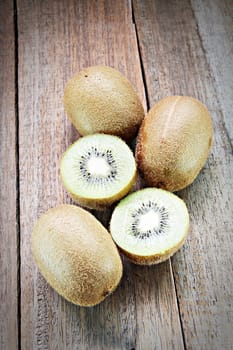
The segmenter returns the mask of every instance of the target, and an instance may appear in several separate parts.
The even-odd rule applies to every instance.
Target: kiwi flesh
[[[111,205],[116,201],[120,199],[128,193],[134,184],[136,179],[136,163],[132,152],[125,142],[115,136],[103,134],[96,134],[86,136],[81,138],[68,148],[62,157],[60,169],[61,176],[64,186],[74,201],[83,206],[88,208],[101,210]]]
[[[113,212],[110,224],[110,231],[113,239],[120,249],[128,258],[131,262],[141,265],[147,265],[156,264],[166,260],[174,254],[183,244],[187,235],[189,227],[189,216],[187,208],[183,200],[172,193],[161,189],[153,188],[148,188],[133,193],[124,198],[116,207]]]
[[[184,188],[193,182],[206,162],[212,144],[213,134],[213,130],[211,117],[206,107],[199,101],[191,97],[185,96],[170,96],[159,101],[149,112],[145,118],[140,129],[136,149],[136,158],[139,169],[145,180],[148,186],[162,188],[172,192],[180,190]]]
[[[96,218],[84,209],[71,205],[60,205],[60,206],[50,209],[39,218],[33,230],[32,237],[32,252],[36,263],[41,273],[52,287],[61,295],[69,301],[75,304],[83,306],[92,306],[101,302],[108,295],[114,291],[121,280],[122,274],[122,263],[117,249],[108,232]]]
[[[85,135],[97,133],[103,133],[115,135],[120,137],[127,141],[131,141],[134,137],[144,117],[144,110],[139,98],[136,93],[131,84],[126,77],[117,70],[107,66],[92,66],[81,71],[72,77],[68,82],[65,88],[64,95],[64,108],[69,118],[81,135]]]

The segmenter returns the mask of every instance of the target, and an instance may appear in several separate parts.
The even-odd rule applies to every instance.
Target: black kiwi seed
[[[116,181],[117,174],[118,174],[116,161],[114,159],[112,153],[112,151],[108,149],[104,151],[98,151],[97,148],[92,146],[85,154],[81,156],[81,160],[79,162],[79,167],[84,179],[85,179],[88,184],[99,184],[104,185],[107,183],[111,182]],[[89,159],[93,157],[93,156],[97,158],[103,158],[110,167],[111,169],[110,173],[107,177],[92,175],[87,169],[87,163]]]
[[[166,229],[168,226],[168,218],[169,216],[167,211],[165,207],[164,206],[160,207],[156,203],[149,200],[149,201],[145,203],[143,202],[139,208],[137,208],[133,213],[132,211],[131,217],[133,218],[133,222],[131,226],[130,234],[137,238],[142,239],[146,239],[164,234],[166,233]],[[160,221],[159,226],[152,229],[146,230],[148,231],[141,232],[139,228],[140,216],[145,214],[149,212],[149,211],[153,210],[156,213],[160,213]]]

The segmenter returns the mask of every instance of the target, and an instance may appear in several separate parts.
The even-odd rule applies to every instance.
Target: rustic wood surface
[[[179,0],[165,1],[87,0],[56,0],[48,1],[26,0],[10,1],[6,0],[0,3],[0,59],[1,63],[0,80],[1,141],[0,156],[2,166],[0,176],[1,185],[0,238],[0,350],[92,349],[157,350],[183,349],[206,350],[233,349],[233,288],[232,233],[233,201],[232,180],[233,176],[232,137],[232,65],[233,59],[232,24],[231,19],[233,8],[231,0],[197,1]],[[97,64],[105,64],[117,68],[129,78],[140,96],[146,110],[162,97],[173,94],[192,95],[205,103],[212,114],[215,133],[214,144],[207,163],[194,183],[186,189],[178,193],[186,202],[191,214],[191,229],[186,245],[170,260],[155,267],[141,267],[131,264],[124,259],[124,276],[118,289],[101,304],[93,308],[82,308],[68,303],[49,286],[36,268],[31,254],[30,241],[31,232],[36,219],[50,207],[66,202],[71,202],[61,184],[59,173],[59,164],[62,153],[79,136],[65,115],[62,103],[63,92],[66,81],[81,68]],[[110,210],[103,213],[93,212],[107,226],[111,214]]]
[[[232,146],[233,144],[233,136],[232,119],[233,101],[232,97],[233,85],[233,77],[232,79],[233,66],[233,4],[232,0],[208,0],[204,1],[200,0],[192,0],[192,5],[196,16],[201,44],[203,45],[204,52],[215,81],[215,87],[223,116],[227,132]]]
[[[201,173],[193,184],[179,193],[187,204],[190,211],[192,226],[190,234],[185,246],[172,260],[174,274],[185,344],[187,348],[196,349],[229,349],[233,346],[232,339],[233,290],[232,267],[232,241],[233,193],[232,189],[233,169],[232,148],[227,136],[213,72],[208,64],[192,8],[185,0],[166,2],[154,1],[135,1],[134,5],[136,25],[138,30],[143,62],[145,62],[145,75],[150,104],[167,95],[192,95],[205,103],[212,114],[215,133],[214,143],[208,160]]]
[[[18,210],[17,199],[17,132],[17,124],[15,104],[16,93],[15,86],[15,46],[14,23],[14,15],[13,2],[7,1],[1,1],[0,4],[0,126],[0,162],[1,166],[0,175],[0,198],[1,202],[0,215],[0,349],[18,349],[18,262],[18,221],[17,214]]]

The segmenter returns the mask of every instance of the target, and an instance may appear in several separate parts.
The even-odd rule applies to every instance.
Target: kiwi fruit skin
[[[139,168],[147,184],[150,186],[162,188],[172,192],[180,190],[186,187],[193,182],[206,162],[212,144],[213,136],[213,130],[211,117],[206,107],[200,101],[188,96],[170,96],[159,101],[149,112],[145,118],[140,128],[136,148],[136,160]]]
[[[144,110],[139,98],[136,93],[131,84],[125,76],[115,69],[107,66],[92,66],[81,71],[72,77],[68,82],[65,88],[64,95],[64,107],[67,114],[73,124],[77,129],[81,135],[86,135],[96,133],[104,133],[119,136],[128,142],[133,139],[144,117]]]
[[[183,245],[187,237],[188,232],[189,230],[189,226],[187,226],[187,230],[185,235],[182,240],[177,245],[172,247],[172,248],[165,251],[160,254],[157,254],[149,256],[139,256],[131,253],[125,250],[120,247],[118,247],[121,252],[128,258],[128,260],[135,264],[140,265],[153,265],[158,264],[167,260],[175,254]]]
[[[83,197],[77,194],[75,194],[69,186],[69,182],[65,179],[63,168],[63,159],[65,158],[66,154],[69,150],[75,144],[71,144],[64,153],[61,160],[60,165],[60,173],[62,181],[69,195],[75,203],[76,203],[83,207],[88,209],[92,209],[96,210],[103,211],[107,209],[126,195],[131,191],[137,179],[137,172],[136,161],[135,164],[135,168],[134,173],[131,179],[127,185],[127,186],[123,187],[122,190],[110,197],[100,198],[95,198],[93,192],[93,196],[89,198],[87,197]],[[112,136],[116,139],[118,139],[118,137]],[[129,149],[132,154],[133,158],[133,154],[130,149]],[[125,142],[122,139],[121,142]],[[76,144],[79,140],[75,142]],[[127,144],[126,145],[128,148]]]
[[[121,280],[122,274],[122,262],[117,249],[109,233],[95,217],[85,210],[76,206],[70,205],[60,205],[60,206],[50,209],[39,218],[33,230],[32,237],[32,252],[36,263],[41,273],[52,287],[67,300],[75,304],[82,306],[93,306],[101,302],[108,295],[114,291]]]

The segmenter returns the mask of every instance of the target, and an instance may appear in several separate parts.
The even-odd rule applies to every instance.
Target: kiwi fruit
[[[93,209],[104,209],[127,194],[135,183],[136,177],[136,163],[132,152],[126,143],[119,138],[115,136],[103,134],[95,134],[82,137],[67,149],[62,158],[60,168],[61,176],[64,186],[74,201],[85,207]]]
[[[122,262],[117,249],[108,232],[94,216],[85,210],[76,206],[70,205],[60,205],[60,206],[50,209],[39,218],[33,230],[32,237],[32,252],[36,263],[41,273],[52,287],[67,300],[75,304],[83,306],[92,306],[97,304],[104,300],[106,296],[113,292],[121,280],[122,274]]]
[[[148,186],[162,188],[172,192],[180,190],[192,183],[206,162],[212,144],[213,134],[213,130],[211,117],[206,107],[199,101],[191,97],[185,96],[170,96],[159,101],[149,112],[145,118],[140,129],[136,149],[136,158],[138,166]]]
[[[144,111],[140,100],[128,79],[117,70],[107,66],[92,66],[81,71],[72,77],[68,82],[65,88],[64,95],[64,107],[67,114],[73,124],[77,129],[81,135],[85,135],[97,133],[103,133],[115,135],[120,137],[127,141],[131,141],[134,137],[144,117]]]
[[[166,260],[174,254],[183,244],[187,236],[189,225],[189,216],[187,208],[184,202],[179,197],[172,193],[161,189],[153,188],[148,188],[133,193],[124,198],[116,207],[113,212],[110,224],[110,231],[113,239],[120,249],[128,258],[131,262],[141,265],[147,265],[156,264]]]

